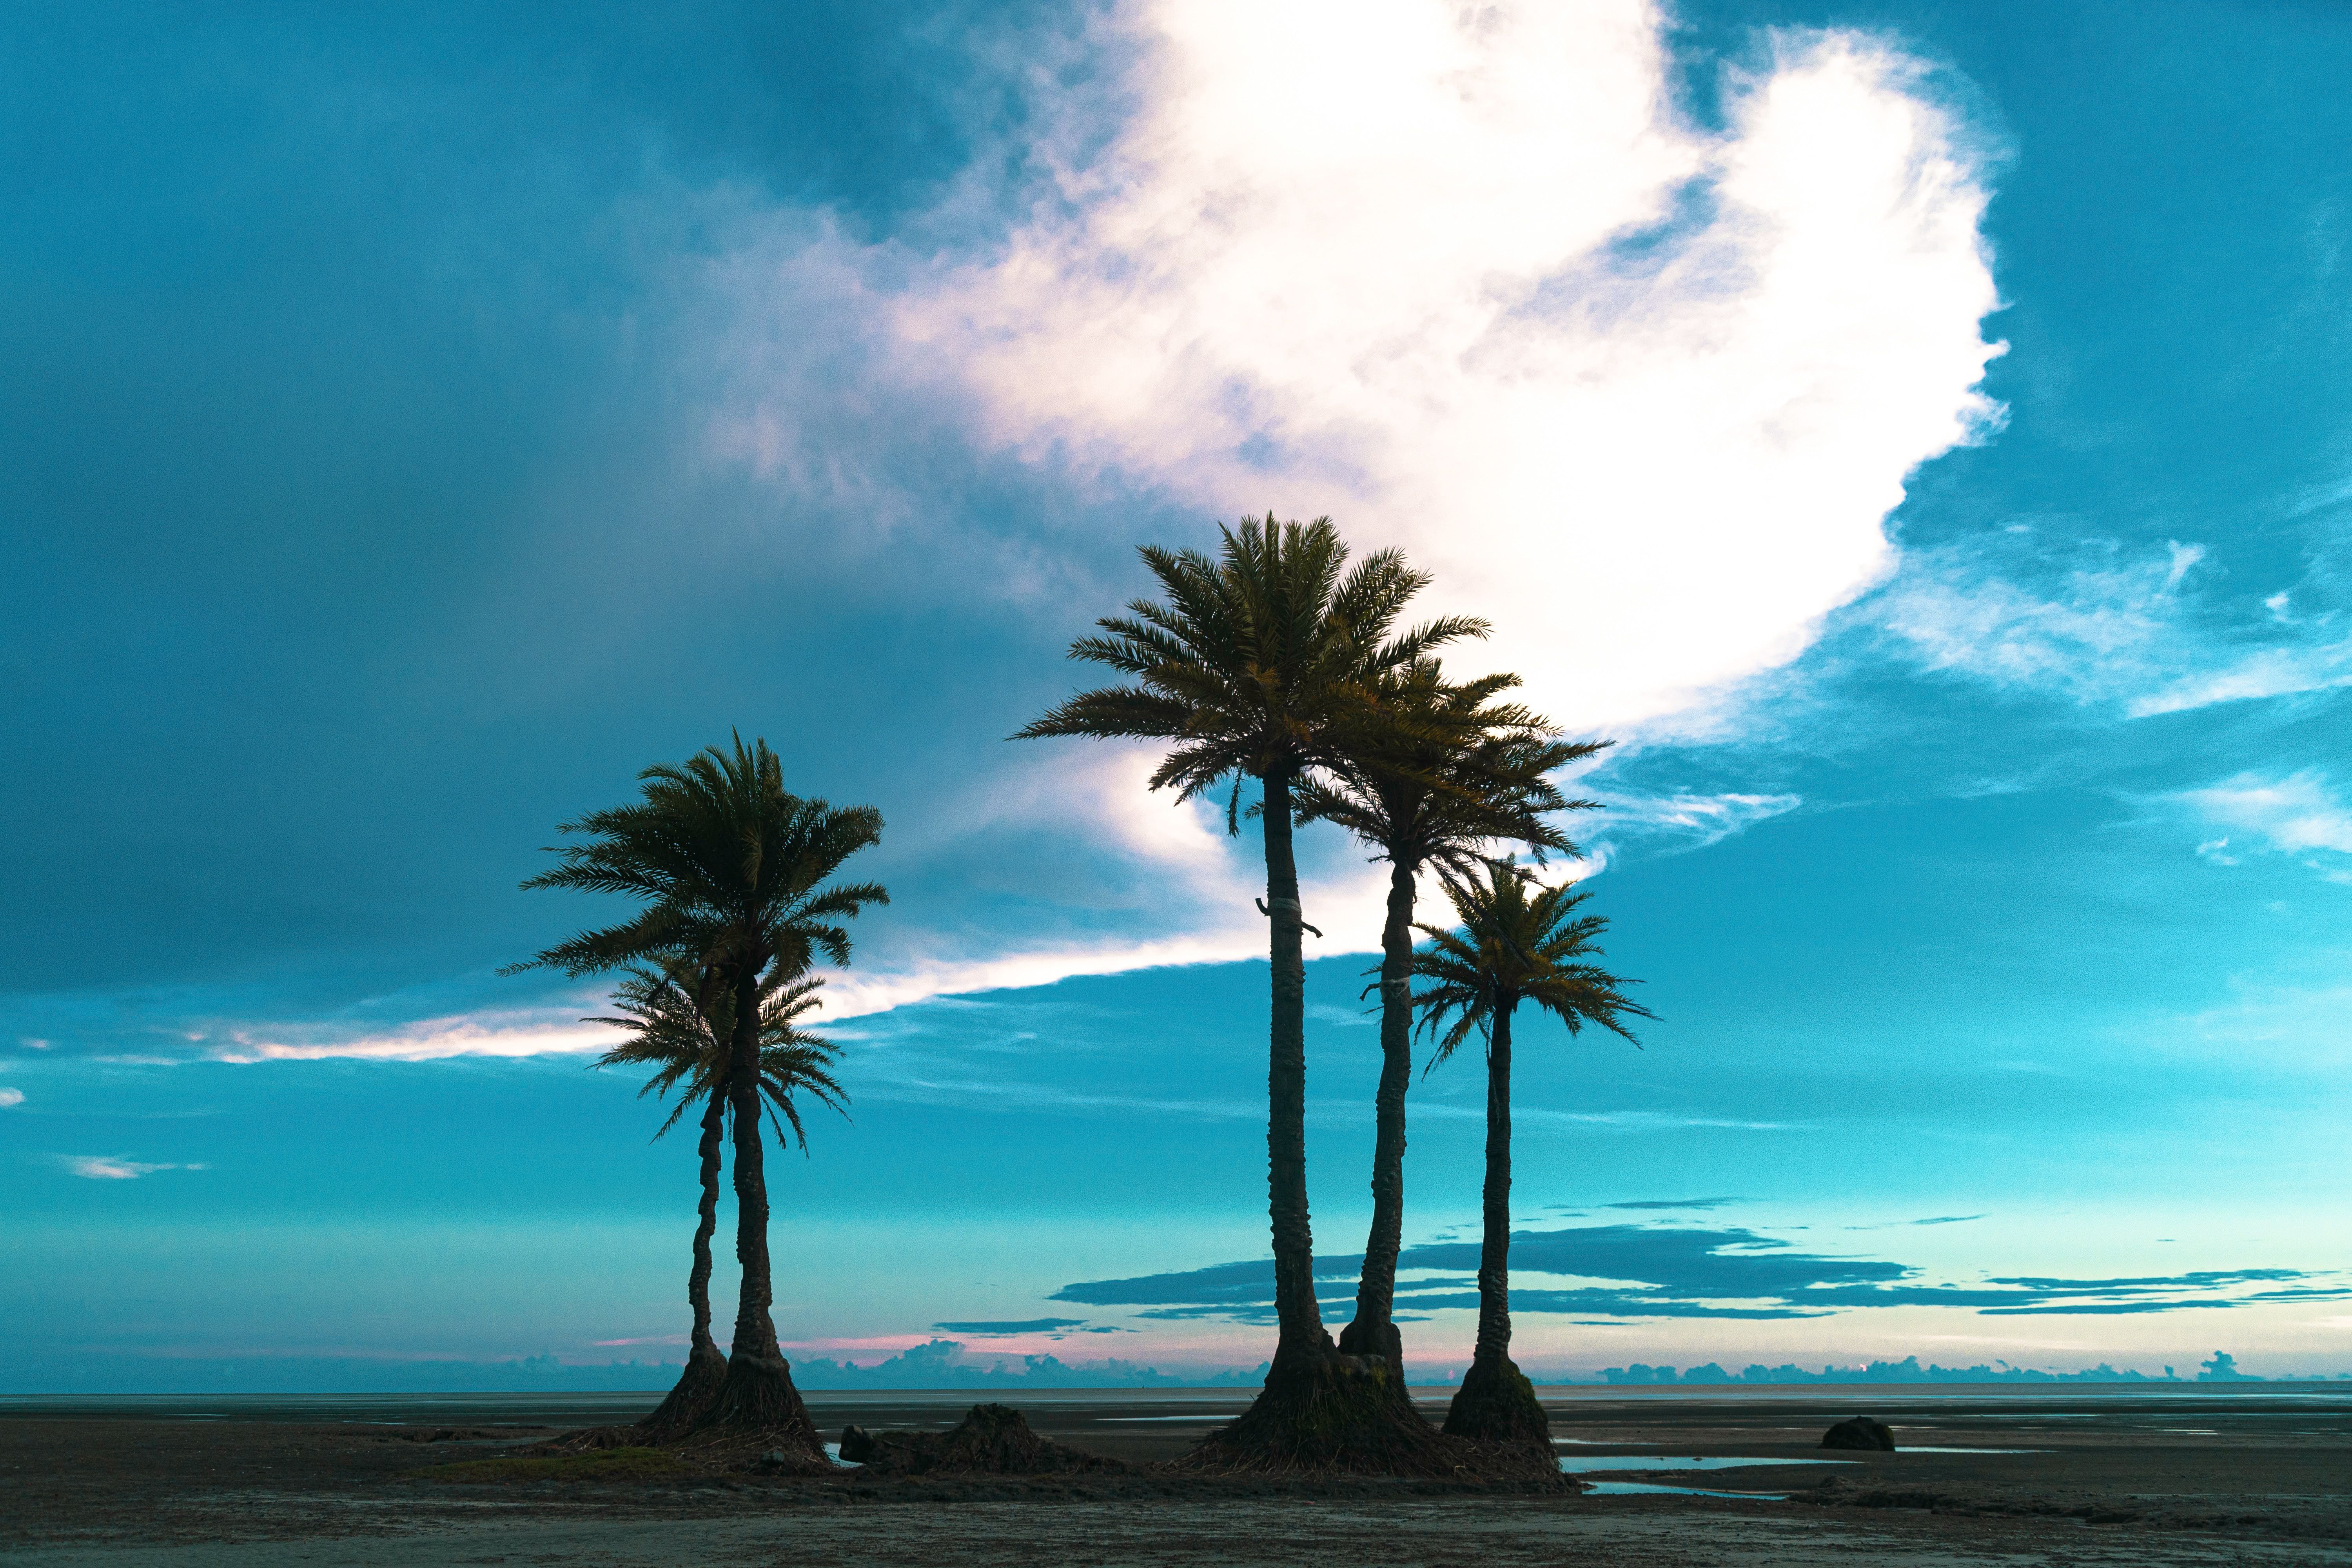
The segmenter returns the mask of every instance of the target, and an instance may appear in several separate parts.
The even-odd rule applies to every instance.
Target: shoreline
[[[781,1479],[707,1476],[629,1485],[562,1481],[455,1484],[418,1475],[441,1462],[497,1456],[580,1424],[583,1395],[239,1396],[0,1402],[0,1562],[45,1568],[144,1568],[148,1564],[466,1563],[538,1559],[627,1564],[767,1563],[812,1552],[848,1562],[1136,1562],[1206,1558],[1247,1564],[1335,1560],[1516,1564],[1817,1562],[1841,1554],[1898,1562],[2352,1563],[2352,1390],[2107,1394],[2053,1391],[1790,1387],[1725,1399],[1574,1384],[1543,1391],[1559,1453],[1571,1456],[1579,1479],[1630,1489],[1561,1497],[1442,1494],[1404,1482],[1202,1482],[1154,1472],[1248,1398],[1231,1390],[1050,1391],[1003,1399],[998,1391],[810,1391],[807,1403],[829,1437],[844,1424],[945,1427],[980,1399],[1018,1405],[1043,1436],[1146,1468],[1132,1477]],[[1862,1410],[1896,1429],[1896,1454],[1824,1453],[1817,1445],[1828,1421]],[[593,1395],[603,1414],[643,1413],[652,1397]]]

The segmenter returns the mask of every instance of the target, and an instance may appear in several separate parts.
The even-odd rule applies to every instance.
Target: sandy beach
[[[1173,1457],[1243,1403],[1233,1392],[1076,1391],[1015,1400],[1039,1433],[1139,1466],[1112,1478],[880,1479],[849,1469],[821,1481],[695,1475],[625,1485],[572,1481],[459,1485],[425,1475],[436,1465],[498,1455],[571,1426],[634,1417],[651,1395],[11,1401],[0,1407],[0,1560],[14,1564],[189,1564],[964,1563],[2191,1563],[2352,1562],[2352,1390],[2313,1385],[2241,1394],[1966,1389],[1545,1390],[1559,1454],[1592,1491],[1567,1498],[1465,1495],[1417,1485],[1206,1482],[1154,1475],[1150,1461]],[[948,1426],[974,1401],[971,1392],[811,1395],[822,1426]],[[1859,1412],[1890,1422],[1903,1450],[1892,1455],[1825,1453],[1815,1445],[1829,1422]]]

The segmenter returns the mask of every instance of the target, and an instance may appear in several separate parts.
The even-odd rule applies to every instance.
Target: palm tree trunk
[[[1338,1345],[1344,1354],[1385,1356],[1391,1368],[1402,1370],[1402,1338],[1392,1320],[1395,1273],[1400,1251],[1403,1192],[1402,1163],[1406,1147],[1405,1101],[1411,1076],[1411,979],[1412,972],[1412,921],[1416,892],[1414,870],[1409,862],[1393,859],[1383,931],[1380,984],[1382,1067],[1376,1096],[1376,1137],[1371,1184],[1373,1207],[1353,1320],[1342,1332]],[[1401,1375],[1394,1385],[1402,1396],[1405,1388]]]
[[[1489,1441],[1540,1443],[1549,1455],[1549,1423],[1532,1386],[1509,1358],[1508,1251],[1510,1238],[1511,1134],[1510,1099],[1512,1001],[1506,1000],[1495,1009],[1488,1041],[1487,1120],[1477,1337],[1472,1363],[1451,1406],[1444,1431],[1452,1435]]]
[[[1294,1359],[1321,1360],[1333,1352],[1317,1303],[1306,1163],[1305,1106],[1303,918],[1293,842],[1290,772],[1277,768],[1265,775],[1262,815],[1270,931],[1271,994],[1268,1092],[1269,1200],[1279,1335],[1274,1368],[1278,1374]]]
[[[688,1291],[692,1315],[691,1344],[696,1354],[707,1349],[713,1356],[718,1353],[710,1331],[712,1317],[709,1290],[713,1267],[711,1245],[715,1233],[719,1200],[722,1140],[728,1102],[728,1095],[714,1085],[708,1098],[699,1142],[701,1192]]]
[[[699,1142],[701,1195],[688,1285],[688,1298],[693,1318],[688,1357],[679,1380],[657,1409],[637,1425],[658,1438],[681,1435],[699,1424],[718,1400],[728,1364],[712,1340],[709,1285],[712,1271],[711,1242],[715,1234],[722,1139],[729,1100],[723,1085],[714,1085],[709,1093]]]
[[[769,1216],[761,1130],[759,1042],[761,997],[759,967],[746,963],[736,980],[728,1091],[733,1122],[734,1183],[738,1206],[737,1254],[742,1269],[739,1308],[725,1383],[712,1419],[719,1423],[774,1432],[780,1448],[804,1463],[831,1468],[780,1349],[772,1316],[772,1291],[767,1232]]]
[[[1473,1362],[1507,1360],[1511,1331],[1508,1301],[1509,1196],[1511,1184],[1510,1034],[1512,1009],[1507,1005],[1496,1011],[1488,1048],[1486,1166],[1482,1203],[1483,1236],[1478,1276],[1479,1314]]]
[[[1458,1461],[1399,1392],[1396,1368],[1340,1356],[1324,1327],[1317,1300],[1306,1171],[1303,923],[1292,838],[1290,773],[1275,771],[1266,776],[1263,811],[1272,976],[1269,1068],[1268,1181],[1279,1339],[1265,1387],[1244,1416],[1210,1435],[1195,1451],[1196,1460],[1222,1468],[1264,1471],[1347,1469],[1450,1476]]]

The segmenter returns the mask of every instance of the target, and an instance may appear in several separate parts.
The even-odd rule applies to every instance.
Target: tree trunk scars
[[[759,979],[757,966],[747,962],[735,987],[735,1013],[730,1068],[730,1095],[734,1125],[734,1183],[739,1210],[737,1252],[742,1273],[732,1355],[772,1359],[781,1357],[771,1313],[772,1291],[767,1236],[769,1207],[765,1187],[759,1093]]]
[[[1276,1304],[1281,1330],[1276,1360],[1301,1353],[1330,1353],[1316,1299],[1306,1167],[1305,1108],[1303,921],[1293,843],[1290,770],[1279,768],[1265,774],[1262,817],[1267,875],[1271,982],[1268,1145],[1270,1217],[1276,1280]]]
[[[711,1246],[716,1228],[722,1139],[729,1100],[721,1086],[711,1085],[700,1132],[700,1198],[689,1285],[689,1301],[693,1315],[691,1343],[696,1347],[715,1346],[710,1331],[712,1315],[708,1287],[714,1268]]]
[[[1478,1279],[1480,1304],[1475,1359],[1498,1361],[1507,1358],[1511,1333],[1507,1289],[1507,1257],[1509,1243],[1511,1022],[1514,1002],[1506,1000],[1496,1007],[1488,1044],[1487,1125],[1483,1214],[1484,1228]]]
[[[1383,929],[1380,988],[1382,1064],[1376,1097],[1376,1135],[1371,1185],[1373,1209],[1353,1321],[1341,1347],[1354,1353],[1395,1354],[1392,1334],[1386,1331],[1392,1318],[1395,1273],[1400,1252],[1403,1193],[1402,1163],[1406,1147],[1406,1098],[1411,1078],[1411,991],[1415,875],[1409,861],[1393,860]]]

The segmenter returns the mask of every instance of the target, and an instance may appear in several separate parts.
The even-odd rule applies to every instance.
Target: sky
[[[1137,544],[1205,546],[1244,513],[1333,517],[1358,549],[1396,546],[1435,575],[1423,605],[1494,622],[1454,668],[1509,669],[1570,735],[1613,740],[1572,823],[1612,960],[1655,1014],[1639,1046],[1533,1026],[1517,1050],[1513,1353],[1528,1370],[1891,1360],[2187,1373],[2220,1349],[2257,1375],[2352,1373],[2352,14],[2334,3],[1497,3],[468,6],[110,5],[82,0],[0,16],[0,1390],[397,1385],[403,1368],[677,1360],[695,1159],[627,1078],[593,1071],[598,985],[497,971],[614,909],[519,887],[563,819],[629,797],[637,770],[742,733],[775,746],[796,793],[880,807],[883,843],[847,869],[890,888],[825,994],[853,1106],[772,1165],[779,1330],[791,1355],[867,1363],[945,1337],[974,1365],[1040,1353],[1204,1372],[1270,1354],[1263,1158],[1265,976],[1253,842],[1146,789],[1147,751],[1003,739],[1087,678],[1067,643],[1148,585]],[[1385,870],[1321,827],[1302,834],[1309,952],[1309,1173],[1328,1316],[1344,1322],[1366,1222],[1377,1034],[1360,997]],[[1483,1097],[1466,1057],[1413,1086],[1402,1310],[1412,1368],[1437,1376],[1468,1359]]]

